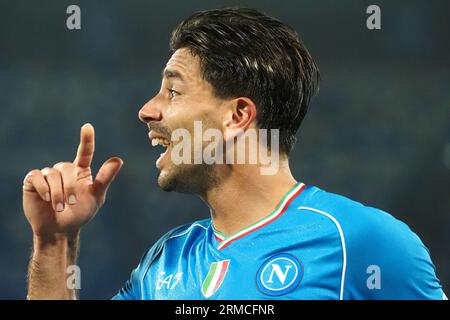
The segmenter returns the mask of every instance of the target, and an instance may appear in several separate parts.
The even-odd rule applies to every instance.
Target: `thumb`
[[[114,179],[120,170],[123,164],[123,160],[117,157],[114,157],[109,159],[103,164],[98,173],[93,183],[93,187],[94,193],[97,199],[103,203],[108,189],[111,183]]]

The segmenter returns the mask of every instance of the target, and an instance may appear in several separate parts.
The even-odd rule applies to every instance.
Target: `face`
[[[201,193],[218,183],[214,165],[198,164],[173,164],[171,153],[175,145],[171,140],[172,133],[178,129],[186,129],[192,138],[194,135],[194,121],[201,121],[204,128],[215,128],[223,131],[224,117],[226,113],[226,102],[214,96],[213,87],[201,77],[201,70],[199,58],[192,55],[188,49],[184,48],[178,50],[173,54],[163,71],[161,88],[157,94],[140,109],[139,116],[140,120],[146,123],[150,130],[149,137],[152,141],[152,145],[159,143],[166,149],[156,162],[156,166],[160,171],[158,182],[162,189],[168,191],[174,190],[189,193]]]

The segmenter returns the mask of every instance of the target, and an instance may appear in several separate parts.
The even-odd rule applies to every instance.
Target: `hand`
[[[68,237],[75,236],[83,225],[90,221],[96,214],[105,201],[107,191],[110,184],[122,167],[123,161],[118,157],[111,158],[103,164],[94,180],[90,169],[95,147],[95,138],[93,125],[85,124],[81,129],[80,142],[74,162],[59,162],[51,168],[45,168],[41,170],[32,170],[25,176],[23,187],[23,206],[25,214],[33,230],[34,235],[40,238],[53,238],[60,235]]]

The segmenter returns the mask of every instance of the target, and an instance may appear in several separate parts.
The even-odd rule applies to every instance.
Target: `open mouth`
[[[161,137],[154,137],[152,138],[151,139],[151,143],[153,147],[161,146],[165,148],[165,150],[156,161],[156,166],[158,169],[162,169],[164,162],[167,161],[166,159],[169,152],[168,152],[170,145],[171,147],[171,143],[168,139]]]
[[[152,146],[155,146],[153,147],[160,145],[166,148],[170,146],[170,141],[164,138],[160,138],[156,137],[151,140]]]

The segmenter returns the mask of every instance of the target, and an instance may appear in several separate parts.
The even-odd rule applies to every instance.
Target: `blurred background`
[[[448,41],[450,1],[331,1],[171,1],[141,0],[49,1],[0,1],[0,299],[24,299],[26,295],[26,272],[32,245],[31,230],[22,212],[21,189],[24,176],[29,170],[52,165],[60,161],[72,161],[78,144],[80,126],[89,121],[95,126],[97,142],[93,167],[95,171],[109,156],[120,156],[125,162],[124,168],[110,189],[107,202],[97,217],[83,229],[79,264],[82,271],[81,299],[109,299],[120,289],[146,249],[168,230],[178,225],[210,216],[207,208],[196,196],[162,192],[156,183],[157,171],[154,163],[159,153],[151,148],[145,125],[138,121],[137,114],[140,107],[159,90],[161,70],[169,57],[168,42],[172,30],[182,20],[195,11],[234,5],[243,5],[259,9],[292,25],[297,31],[322,70],[321,92],[312,102],[309,112],[298,134],[299,141],[292,155],[292,169],[298,180],[385,210],[407,223],[421,238],[430,251],[445,291],[450,294],[450,45]],[[82,30],[70,32],[66,27],[66,8],[71,4],[80,5]],[[381,30],[370,31],[366,27],[366,9],[372,3],[381,7]]]

